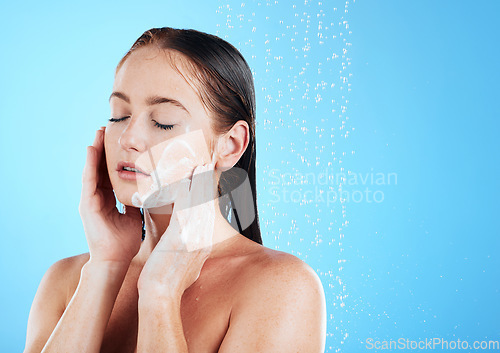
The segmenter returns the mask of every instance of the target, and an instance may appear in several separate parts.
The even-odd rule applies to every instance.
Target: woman
[[[25,352],[323,352],[326,332],[326,313],[323,289],[319,278],[309,266],[294,256],[262,246],[256,206],[255,171],[255,109],[253,81],[249,67],[239,52],[220,38],[193,30],[156,28],[147,31],[138,39],[117,66],[110,102],[112,115],[109,124],[97,131],[94,143],[87,148],[87,159],[83,173],[80,212],[90,252],[61,260],[51,266],[43,278],[33,302],[29,319]],[[245,185],[245,178],[251,190],[235,201],[235,185]],[[115,208],[115,197],[125,205],[122,214]],[[238,232],[228,221],[228,212],[238,227]]]

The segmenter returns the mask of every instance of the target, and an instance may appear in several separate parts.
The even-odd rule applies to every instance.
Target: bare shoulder
[[[39,285],[32,304],[28,320],[25,352],[40,352],[44,346],[65,310],[78,284],[82,267],[89,260],[89,253],[61,259],[52,264],[45,273]]]
[[[306,286],[312,289],[323,290],[321,282],[315,271],[305,262],[299,258],[291,254],[281,251],[271,249],[263,246],[259,246],[249,259],[245,270],[246,283],[250,286],[259,288],[269,285],[269,282],[275,282],[281,286],[287,287],[288,286]]]
[[[55,262],[51,267],[60,271],[70,271],[81,270],[82,266],[90,259],[90,255],[88,252],[68,257],[61,259]]]
[[[230,326],[222,344],[220,352],[224,353],[233,351],[252,352],[265,350],[271,352],[323,352],[326,338],[326,305],[324,291],[319,277],[309,265],[296,256],[285,252],[274,250],[262,246],[255,250],[249,255],[237,280],[238,284],[236,299],[233,304],[230,319]],[[243,351],[240,347],[246,347]]]
[[[50,266],[45,275],[50,282],[58,287],[65,300],[64,306],[66,307],[75,291],[79,281],[82,267],[90,258],[89,252],[64,258],[57,261]]]
[[[236,306],[242,307],[255,305],[256,300],[262,305],[266,302],[270,305],[292,306],[301,301],[301,307],[309,303],[321,311],[325,301],[324,296],[324,290],[320,279],[316,272],[305,262],[299,258],[289,253],[272,249],[259,245],[254,247],[246,260],[242,269],[239,273]]]

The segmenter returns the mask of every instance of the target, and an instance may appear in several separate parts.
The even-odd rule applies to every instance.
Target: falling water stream
[[[349,335],[347,328],[349,289],[344,282],[343,269],[348,266],[344,253],[344,237],[349,235],[349,208],[345,198],[344,186],[350,163],[355,153],[349,138],[354,129],[349,118],[349,97],[351,89],[350,54],[349,1],[305,1],[301,2],[275,1],[219,2],[217,34],[235,45],[244,55],[253,71],[257,98],[257,121],[256,125],[258,206],[264,245],[293,254],[305,261],[317,272],[324,286],[327,303],[327,351],[338,351]]]

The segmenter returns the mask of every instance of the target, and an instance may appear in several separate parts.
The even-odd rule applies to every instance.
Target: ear
[[[238,120],[228,132],[220,137],[218,142],[217,151],[218,159],[215,167],[221,171],[225,171],[232,168],[237,163],[248,146],[249,140],[249,127],[247,122],[243,120]]]

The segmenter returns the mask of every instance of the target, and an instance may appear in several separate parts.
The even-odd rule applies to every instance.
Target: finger
[[[215,180],[213,167],[215,166],[211,163],[210,163],[205,166],[204,171],[202,175],[200,195],[201,203],[213,202],[215,195],[214,182]]]
[[[207,169],[207,180],[209,188],[207,190],[208,196],[207,194],[206,200],[211,201],[218,197],[217,190],[215,168],[215,164],[216,163],[212,162],[208,164]]]
[[[208,185],[208,180],[207,165],[201,165],[196,167],[193,174],[193,178],[191,182],[190,192],[191,202],[191,206],[195,206],[206,202],[205,196],[206,196],[205,192]]]
[[[212,201],[215,197],[215,176],[213,167],[214,167],[212,162],[197,169],[197,173],[193,180],[191,187],[191,192],[193,195],[193,201],[192,206],[202,204],[206,202]]]
[[[82,177],[82,196],[89,197],[94,195],[96,190],[97,184],[97,162],[98,158],[97,155],[97,151],[95,147],[96,140],[98,139],[98,134],[96,131],[96,135],[93,146],[88,146],[87,149],[86,163],[85,164]]]
[[[203,213],[205,214],[204,221],[205,225],[200,237],[199,243],[199,247],[205,251],[210,251],[213,243],[213,235],[215,227],[215,208],[216,186],[215,174],[214,169],[216,164],[212,162],[207,165],[205,174],[206,178],[206,187],[204,190],[204,198],[205,202],[202,206],[204,209]]]
[[[103,144],[104,131],[105,130],[99,129],[96,131],[96,135],[94,140],[93,145],[98,151],[98,152],[102,152]]]
[[[203,208],[202,213],[204,214],[203,221],[203,230],[200,235],[199,244],[199,248],[206,248],[206,251],[210,249],[213,243],[213,238],[215,227],[215,202],[212,195],[208,195],[207,198],[210,198],[209,201],[200,206]]]
[[[215,193],[214,182],[215,179],[213,171],[214,166],[213,162],[197,168],[194,183],[190,192],[194,200],[192,206],[192,218],[188,221],[196,225],[193,229],[197,229],[196,233],[192,235],[191,239],[186,239],[187,246],[191,251],[196,250],[207,251],[211,251],[215,221],[215,206],[214,197]]]
[[[102,159],[103,145],[103,138],[104,134],[103,130],[100,129],[96,131],[96,133],[95,138],[92,147],[97,151],[96,155],[97,161],[96,159],[96,164],[99,168]]]
[[[94,142],[94,146],[98,152],[98,156],[97,167],[98,171],[97,178],[97,184],[98,188],[109,190],[112,190],[112,186],[111,182],[109,178],[109,174],[107,166],[104,145],[105,127],[101,127],[101,129],[97,131],[96,138]]]
[[[102,189],[111,190],[112,190],[112,186],[107,165],[106,156],[104,148],[103,149],[100,158],[100,163],[98,169],[98,177],[99,175],[98,182],[98,187]]]
[[[215,208],[213,202],[208,202],[200,206],[200,218],[201,216],[200,222],[202,226],[199,227],[199,231],[195,238],[195,248],[200,249],[206,251],[210,251],[213,244],[213,238],[215,226]]]
[[[95,176],[93,176],[91,170],[94,168],[92,167],[94,156],[95,151],[93,151],[91,146],[88,146],[87,149],[86,161],[82,175],[82,190],[81,195],[83,200],[95,194]]]
[[[174,202],[172,211],[172,215],[179,213],[183,210],[187,210],[191,206],[190,193],[189,189],[191,182],[185,179],[176,183],[177,191],[176,198]]]
[[[178,220],[176,214],[172,214],[169,225],[166,230],[161,237],[158,243],[155,247],[155,251],[173,251],[184,250],[185,246],[181,238],[181,234],[182,230],[179,225]],[[146,208],[147,214],[147,222],[152,224],[152,220]],[[156,232],[154,225],[152,225],[153,231]]]
[[[193,190],[194,185],[195,181],[195,180],[203,170],[204,165],[199,165],[194,168],[191,179],[190,191]]]

